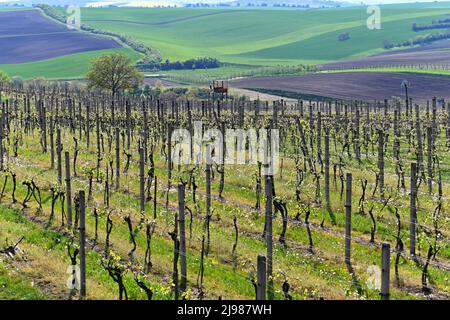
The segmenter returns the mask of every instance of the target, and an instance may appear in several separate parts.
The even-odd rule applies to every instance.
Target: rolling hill
[[[136,61],[141,56],[136,52],[128,48],[124,48],[121,44],[111,37],[100,36],[69,29],[63,24],[50,19],[37,10],[30,9],[25,10],[0,11],[0,59],[0,69],[4,70],[13,76],[20,76],[26,78],[42,76],[49,78],[76,78],[83,77],[86,72],[91,59],[106,52],[121,51],[129,55]]]
[[[381,7],[381,30],[368,30],[366,21],[369,16],[365,6],[312,10],[277,9],[219,8],[81,8],[82,23],[96,28],[130,36],[161,52],[163,59],[174,61],[206,56],[216,58],[225,63],[233,65],[233,69],[244,67],[308,64],[323,64],[363,57],[388,51],[383,47],[385,42],[399,43],[421,35],[426,35],[436,31],[413,32],[412,23],[427,24],[436,19],[442,19],[450,10],[450,2],[426,3],[387,5]],[[63,78],[82,77],[89,61],[83,59],[93,58],[93,53],[76,53],[48,60],[23,64],[6,64],[0,60],[0,67],[13,75],[17,74],[27,77],[41,76]],[[141,56],[130,49],[117,49],[126,51],[135,61]],[[349,40],[339,41],[338,36],[343,33],[349,33]],[[61,67],[76,61],[75,69]],[[60,6],[61,13],[66,10]]]
[[[192,9],[188,8],[168,9],[108,8],[82,8],[82,22],[97,28],[130,35],[159,50],[165,58],[172,60],[181,60],[203,56],[211,56],[228,63],[259,65],[296,64],[301,63],[312,64],[329,62],[337,60],[363,56],[384,51],[383,45],[384,41],[401,42],[427,32],[413,32],[411,27],[413,23],[426,24],[443,17],[450,8],[450,2],[401,5],[390,5],[382,6],[382,30],[369,30],[366,25],[366,21],[369,16],[363,6],[343,8],[315,10],[279,10],[269,9],[265,10],[245,9]],[[350,33],[350,39],[346,41],[338,41],[338,35],[344,32]]]

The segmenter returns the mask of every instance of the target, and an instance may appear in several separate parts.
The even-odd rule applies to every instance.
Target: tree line
[[[156,71],[163,70],[161,71],[176,70],[186,70],[205,69],[218,68],[222,66],[219,60],[214,58],[208,57],[199,58],[191,59],[184,61],[175,61],[171,62],[168,58],[164,62],[158,61],[141,61],[136,64],[138,68],[143,71]]]
[[[429,44],[433,42],[446,39],[450,39],[450,33],[446,32],[448,33],[439,33],[435,34],[421,35],[409,40],[395,44],[391,41],[387,40],[384,41],[383,45],[385,49],[390,49],[396,47],[403,47]]]
[[[416,32],[427,30],[436,29],[446,29],[450,28],[450,21],[449,19],[447,20],[438,20],[437,23],[433,23],[429,25],[418,25],[417,23],[413,23],[412,28],[413,31]]]

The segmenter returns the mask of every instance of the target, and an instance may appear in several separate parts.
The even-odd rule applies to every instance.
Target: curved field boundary
[[[0,46],[2,49],[0,52],[0,62],[3,64],[16,64],[39,61],[55,58],[71,54],[108,49],[117,49],[121,47],[115,40],[92,36],[77,32],[70,32],[66,33],[49,35],[43,34],[32,36],[27,36],[13,37],[0,39]]]
[[[0,64],[18,64],[46,60],[72,54],[109,49],[117,49],[122,47],[115,39],[108,37],[104,37],[68,29],[65,25],[58,23],[51,19],[49,19],[38,10],[11,11],[5,11],[0,13]]]
[[[6,35],[0,35],[0,39],[16,38],[21,37],[39,36],[46,35],[54,35],[67,34],[71,34],[74,32],[72,31],[62,31],[60,32],[39,33],[22,34]]]

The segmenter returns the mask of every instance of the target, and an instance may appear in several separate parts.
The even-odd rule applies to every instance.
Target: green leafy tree
[[[2,91],[3,87],[11,81],[10,77],[4,72],[0,70],[0,103],[2,100]]]
[[[119,91],[124,90],[131,89],[142,84],[143,80],[143,74],[139,72],[130,59],[126,55],[119,53],[114,53],[110,54],[104,55],[91,61],[91,65],[87,75],[89,88],[97,88],[110,91],[113,97],[115,97]]]
[[[0,84],[2,85],[6,84],[10,82],[10,77],[4,72],[0,70]]]

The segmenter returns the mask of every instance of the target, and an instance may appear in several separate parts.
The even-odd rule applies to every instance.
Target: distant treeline
[[[413,31],[416,32],[427,30],[438,29],[446,29],[450,28],[450,19],[444,19],[446,20],[441,20],[433,21],[433,23],[429,25],[417,25],[417,23],[413,23],[412,28]]]
[[[146,85],[144,87],[140,86],[137,86],[128,92],[132,95],[139,96],[141,95],[159,97],[157,98],[164,99],[173,100],[182,97],[192,99],[208,99],[210,96],[210,90],[207,88],[198,88],[194,87],[190,88],[184,87],[165,87],[158,81],[154,86]]]
[[[272,7],[295,8],[303,8],[307,9],[311,7],[309,4],[302,5],[302,4],[279,3],[250,3],[252,2],[246,3],[238,3],[240,2],[234,3],[229,2],[217,3],[204,3],[198,2],[196,3],[191,3],[185,4],[185,7],[191,8],[208,7],[206,8],[213,7],[268,7]],[[338,3],[335,7],[341,7]],[[333,7],[330,3],[330,6],[325,7]]]
[[[186,70],[203,69],[220,68],[221,64],[218,59],[213,58],[205,57],[203,58],[190,59],[185,61],[176,61],[172,62],[167,59],[163,62],[145,63],[147,62],[142,61],[137,64],[138,68],[144,71],[156,71],[161,70],[165,71],[172,70]]]
[[[449,23],[450,23],[450,18],[446,18],[448,19],[434,20],[431,22],[434,24]]]
[[[384,41],[384,48],[386,49],[390,49],[396,47],[403,47],[408,46],[423,45],[431,43],[435,41],[441,40],[450,39],[450,33],[437,33],[439,34],[434,34],[424,35],[418,36],[413,39],[407,40],[403,42],[395,44],[393,42],[389,41]]]
[[[144,54],[144,58],[141,61],[148,64],[152,63],[156,64],[161,63],[162,59],[161,54],[157,50],[147,47],[143,42],[139,41],[134,38],[127,35],[120,34],[110,31],[98,29],[87,25],[81,24],[80,28],[85,31],[96,34],[114,37],[116,38],[136,51]],[[45,4],[38,4],[34,7],[40,8],[46,15],[63,23],[66,23],[67,18],[52,6]]]
[[[40,9],[46,14],[46,15],[63,23],[66,23],[66,17],[59,12],[53,7],[49,5],[45,4],[37,4],[33,6]]]
[[[299,75],[316,72],[317,68],[316,66],[300,65],[294,66],[278,66],[256,67],[252,67],[247,69],[237,70],[233,72],[224,72],[218,75],[204,74],[186,72],[184,73],[174,73],[166,75],[167,80],[180,83],[193,84],[193,83],[201,85],[208,84],[215,80],[219,80],[234,79],[243,77],[264,76],[276,76]]]

